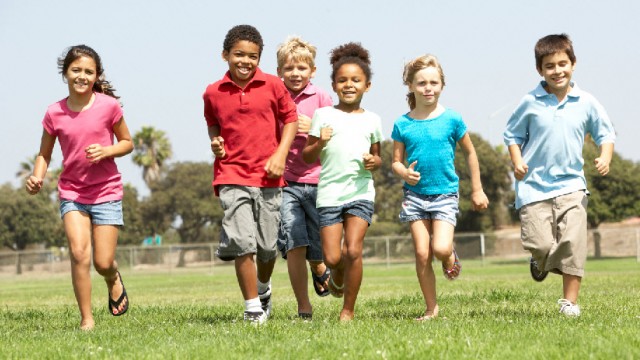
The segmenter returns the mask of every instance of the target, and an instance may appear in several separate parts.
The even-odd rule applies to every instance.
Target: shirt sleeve
[[[56,132],[54,126],[53,127],[53,122],[50,116],[48,111],[47,111],[42,121],[42,124],[44,129],[49,135],[56,136]]]
[[[391,136],[392,140],[403,143],[405,142],[402,136],[400,129],[399,122],[401,120],[396,120],[394,123],[394,124]]]
[[[457,142],[461,140],[467,132],[467,127],[463,120],[461,116],[458,115],[456,118],[455,137],[455,142]]]
[[[277,91],[278,101],[278,112],[277,117],[279,121],[282,125],[294,122],[296,122],[298,118],[297,111],[297,107],[286,88],[282,81],[275,82]]]
[[[214,109],[210,99],[210,97],[206,91],[203,95],[204,107],[204,116],[208,127],[214,126],[219,124],[218,120],[214,113]]]
[[[525,143],[528,137],[528,120],[525,115],[525,111],[529,103],[524,97],[516,108],[508,121],[506,128],[503,134],[503,138],[505,145],[509,146],[514,144],[521,145]]]
[[[381,118],[377,115],[375,115],[374,122],[374,127],[373,131],[371,135],[371,144],[374,144],[380,142],[384,140],[384,136],[382,131]]]
[[[616,138],[615,131],[612,122],[611,122],[605,109],[597,100],[593,99],[593,105],[589,119],[589,127],[588,131],[591,135],[595,143],[599,146],[605,143],[614,143]]]

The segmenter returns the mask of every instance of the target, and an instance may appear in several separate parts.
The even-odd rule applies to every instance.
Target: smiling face
[[[440,73],[436,67],[430,66],[416,72],[409,87],[410,92],[414,94],[416,101],[416,107],[429,107],[436,106],[443,88],[442,77]]]
[[[93,87],[98,78],[96,63],[91,57],[85,56],[80,56],[70,64],[64,75],[68,85],[70,94],[81,95],[93,92]]]
[[[258,44],[245,40],[240,40],[233,45],[229,51],[223,51],[222,55],[224,60],[228,63],[230,73],[232,79],[239,87],[244,88],[252,78],[256,71],[259,64],[260,56],[260,49]]]
[[[307,85],[314,76],[316,71],[315,67],[310,66],[308,62],[300,60],[292,60],[290,56],[282,67],[278,69],[278,74],[283,80],[286,87],[296,95],[300,93]]]
[[[358,110],[363,96],[370,88],[371,84],[361,67],[356,64],[346,63],[341,66],[335,73],[334,81],[332,83],[332,87],[339,99],[339,103],[338,108],[344,111],[354,110]]]
[[[555,94],[559,100],[562,100],[567,93],[571,90],[571,80],[575,65],[570,59],[566,52],[561,51],[550,55],[544,56],[541,63],[541,68],[538,69],[539,74],[543,77],[547,85],[546,85],[545,90],[550,93]]]

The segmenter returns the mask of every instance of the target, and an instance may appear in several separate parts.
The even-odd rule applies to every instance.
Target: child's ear
[[[221,55],[223,60],[226,62],[228,62],[229,52],[227,50],[223,50]]]
[[[278,76],[278,77],[283,78],[282,69],[279,67],[277,67],[277,71],[276,72]]]
[[[316,69],[317,69],[314,65],[311,70],[310,78],[314,78],[316,73]]]

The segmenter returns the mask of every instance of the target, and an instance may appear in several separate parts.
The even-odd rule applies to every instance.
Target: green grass
[[[463,260],[462,277],[454,282],[446,282],[439,271],[437,279],[441,317],[433,321],[418,323],[412,320],[424,311],[413,264],[365,265],[364,280],[357,304],[355,321],[343,325],[337,321],[342,299],[316,297],[310,287],[315,318],[311,323],[295,320],[296,304],[289,283],[285,265],[279,261],[273,279],[274,315],[264,326],[255,327],[242,322],[243,303],[232,266],[220,266],[199,272],[145,273],[122,269],[132,306],[124,317],[112,317],[107,313],[106,289],[99,277],[94,277],[93,301],[96,329],[88,333],[77,330],[79,317],[68,274],[0,280],[0,358],[112,358],[323,359],[400,359],[429,357],[434,358],[531,359],[640,358],[640,265],[633,259],[588,260],[580,301],[583,313],[580,318],[566,318],[560,315],[555,301],[561,296],[561,278],[552,274],[542,283],[536,283],[529,277],[527,263],[522,261],[485,263]]]

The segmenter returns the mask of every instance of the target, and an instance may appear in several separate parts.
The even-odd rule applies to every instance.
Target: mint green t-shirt
[[[317,207],[326,207],[339,206],[357,200],[363,200],[374,201],[375,191],[371,172],[364,169],[363,154],[369,153],[371,145],[382,141],[383,137],[380,117],[374,113],[367,111],[360,113],[347,113],[332,107],[326,107],[315,110],[309,135],[320,138],[321,127],[330,126],[333,130],[333,135],[320,154],[320,159],[322,167],[317,191]]]

